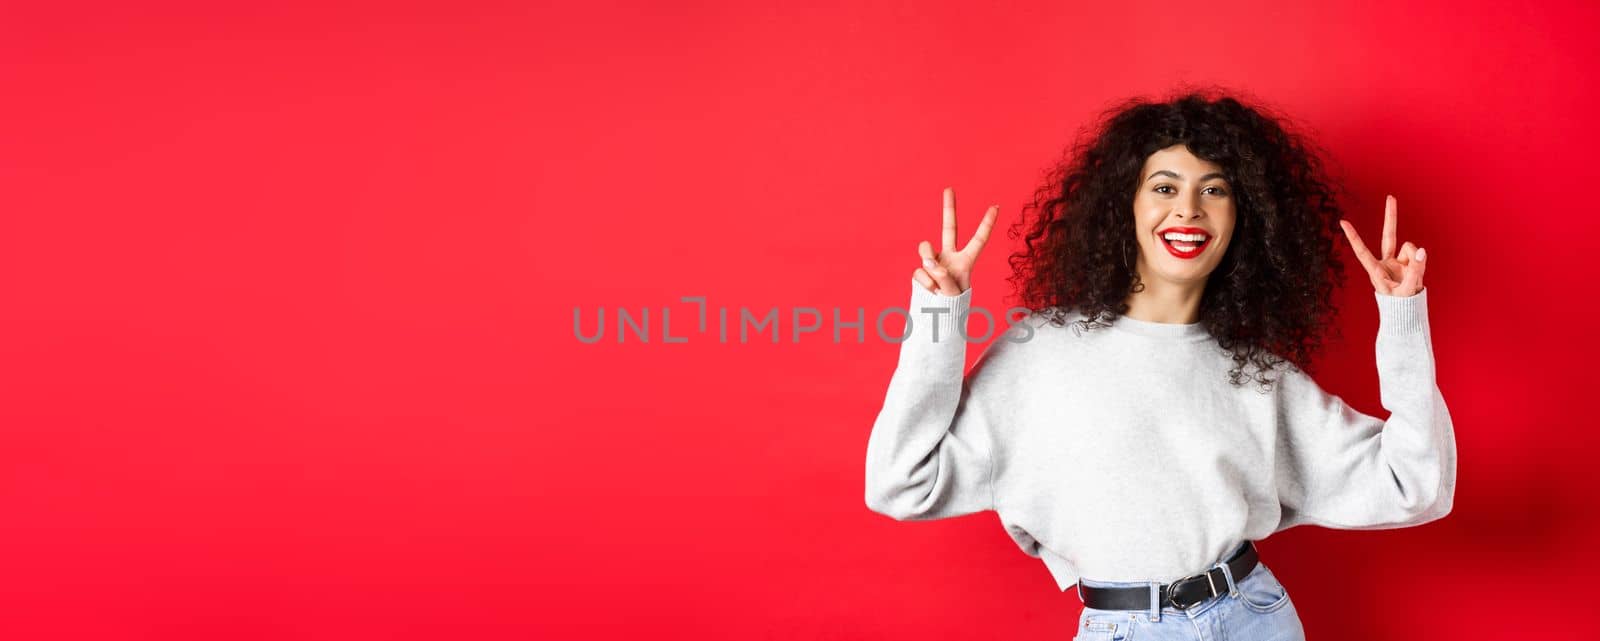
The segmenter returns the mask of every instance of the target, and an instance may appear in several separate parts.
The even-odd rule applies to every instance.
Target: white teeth
[[[1168,232],[1162,236],[1170,241],[1178,241],[1201,242],[1205,241],[1207,237],[1205,234],[1188,234],[1173,232]]]

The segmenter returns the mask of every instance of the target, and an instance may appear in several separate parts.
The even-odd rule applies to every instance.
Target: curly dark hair
[[[1144,161],[1154,152],[1182,143],[1196,157],[1221,165],[1235,196],[1236,222],[1228,250],[1206,282],[1199,309],[1200,323],[1234,359],[1228,378],[1235,387],[1251,376],[1266,390],[1273,384],[1267,373],[1286,361],[1308,373],[1325,331],[1336,330],[1334,289],[1343,284],[1344,268],[1335,253],[1340,228],[1337,198],[1346,189],[1329,175],[1312,139],[1289,128],[1290,119],[1215,89],[1184,89],[1178,97],[1163,102],[1134,97],[1103,111],[1095,122],[1084,128],[1008,233],[1014,240],[1025,231],[1024,247],[1011,255],[1012,284],[1021,305],[1061,327],[1074,308],[1084,315],[1077,323],[1084,328],[1103,327],[1128,311],[1127,296],[1144,288],[1132,264],[1139,251],[1134,228],[1133,203]]]

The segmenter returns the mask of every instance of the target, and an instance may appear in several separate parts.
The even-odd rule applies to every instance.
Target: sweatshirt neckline
[[[1165,323],[1140,320],[1123,315],[1119,315],[1111,323],[1111,328],[1128,333],[1147,337],[1158,338],[1186,339],[1191,340],[1204,338],[1209,335],[1202,322],[1186,323]]]

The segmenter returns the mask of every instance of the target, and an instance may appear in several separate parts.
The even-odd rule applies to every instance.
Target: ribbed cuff
[[[1399,333],[1423,331],[1427,320],[1426,287],[1415,294],[1403,297],[1383,294],[1374,290],[1379,312],[1380,320],[1379,331],[1391,333]]]
[[[966,319],[962,317],[969,311],[972,293],[971,287],[957,296],[946,296],[930,292],[913,278],[912,287],[911,308],[909,312],[913,336],[926,336],[927,342],[965,341]],[[929,326],[936,328],[936,332],[931,335],[921,334]]]

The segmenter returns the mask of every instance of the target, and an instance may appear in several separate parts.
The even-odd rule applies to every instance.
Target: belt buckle
[[[1166,600],[1177,610],[1184,611],[1208,599],[1219,595],[1209,569],[1203,572],[1180,578],[1168,584],[1166,591]],[[1179,585],[1192,579],[1197,579],[1204,576],[1210,589],[1211,595],[1192,603],[1180,603],[1175,599],[1176,591]]]

